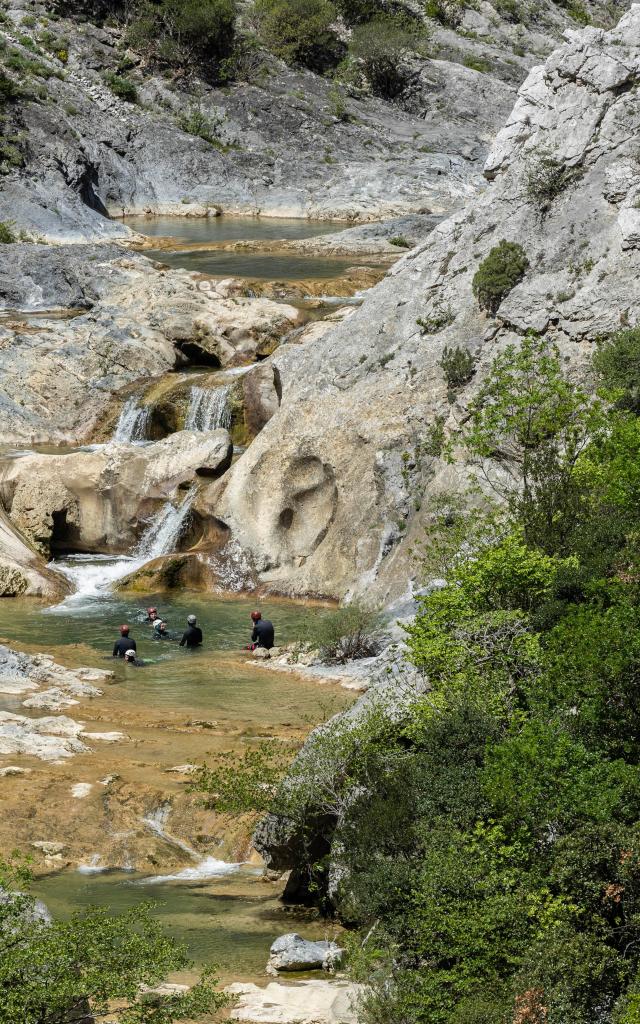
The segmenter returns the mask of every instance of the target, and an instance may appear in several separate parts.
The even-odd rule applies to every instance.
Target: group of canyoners
[[[180,647],[195,649],[203,644],[203,634],[194,614],[187,615],[187,627],[180,638],[175,634],[170,634],[166,622],[160,617],[156,608],[150,606],[147,610],[146,621],[153,626],[153,640],[163,640],[178,641]],[[274,645],[274,627],[271,621],[263,618],[260,610],[250,612],[253,625],[250,643],[244,648],[252,651],[258,648],[272,649]],[[115,642],[112,653],[114,658],[123,658],[126,663],[137,666],[144,664],[138,657],[136,641],[130,636],[130,626],[124,623],[120,628],[120,637]]]

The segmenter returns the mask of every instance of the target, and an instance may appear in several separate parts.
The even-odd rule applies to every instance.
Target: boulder
[[[0,597],[27,596],[47,597],[51,598],[61,596],[67,592],[68,584],[63,578],[48,570],[44,560],[14,526],[4,511],[0,507]]]
[[[333,970],[341,962],[343,951],[336,942],[306,940],[296,933],[288,933],[275,940],[270,949],[270,955],[267,967],[268,973],[322,970]]]
[[[227,986],[224,991],[235,999],[236,1006],[229,1014],[232,1020],[252,1022],[259,1024],[357,1024],[358,1016],[356,1006],[358,997],[364,992],[363,987],[345,982],[318,980],[309,980],[290,985],[285,985],[272,981],[264,989],[254,984],[236,983]]]

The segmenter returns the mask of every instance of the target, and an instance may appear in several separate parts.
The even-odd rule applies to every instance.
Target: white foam
[[[159,884],[176,881],[197,881],[228,876],[240,870],[241,864],[224,862],[213,857],[206,857],[197,864],[175,873],[166,875],[159,875],[139,880],[136,884],[145,885]]]
[[[97,853],[91,856],[88,863],[78,865],[77,872],[84,875],[90,875],[104,872],[108,869],[101,865],[102,856]]]

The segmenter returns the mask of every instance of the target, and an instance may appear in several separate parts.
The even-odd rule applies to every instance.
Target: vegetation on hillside
[[[372,1024],[637,1024],[640,1019],[640,706],[640,421],[636,391],[640,377],[640,330],[633,328],[601,344],[593,366],[599,394],[565,379],[562,358],[546,339],[530,336],[497,357],[474,403],[461,442],[484,489],[438,515],[426,547],[425,574],[445,569],[447,586],[420,599],[420,612],[406,633],[410,659],[428,683],[429,690],[388,715],[382,702],[354,720],[339,718],[316,732],[279,787],[280,761],[260,804],[288,824],[300,863],[320,904],[329,903],[352,928],[350,970],[368,986],[361,1013]],[[250,805],[250,786],[242,797]]]

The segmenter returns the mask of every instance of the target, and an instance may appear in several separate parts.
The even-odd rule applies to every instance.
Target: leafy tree
[[[360,62],[373,93],[388,99],[394,99],[402,92],[406,84],[406,72],[403,63],[408,55],[415,53],[425,53],[428,36],[425,28],[407,20],[387,15],[379,15],[375,19],[354,28],[350,44],[350,54]]]
[[[573,526],[581,496],[580,481],[576,472],[578,461],[601,425],[599,405],[593,403],[588,393],[564,377],[558,351],[544,339],[531,334],[526,336],[519,348],[510,345],[496,358],[486,379],[471,407],[471,423],[464,442],[470,455],[477,460],[481,475],[493,491],[504,500],[523,527],[527,542],[534,542],[551,551],[561,549],[565,536]]]
[[[236,0],[133,0],[127,31],[127,39],[131,47],[145,54],[151,59],[175,66],[186,67],[195,63],[210,77],[216,77],[219,63],[232,52],[235,36]]]
[[[323,71],[339,62],[344,53],[344,49],[332,27],[337,15],[336,7],[329,0],[256,0],[254,11],[258,33],[265,46],[287,63],[303,65],[317,71]]]
[[[87,1015],[103,1017],[117,1000],[120,1024],[164,1024],[187,1019],[198,1019],[224,1005],[227,999],[214,989],[215,980],[209,972],[186,994],[146,1000],[140,987],[158,985],[169,972],[185,968],[189,963],[184,948],[165,936],[160,925],[152,916],[152,905],[139,906],[117,917],[110,916],[104,908],[73,915],[68,921],[50,922],[37,912],[35,900],[16,888],[28,882],[28,873],[19,865],[0,863],[0,879],[3,895],[0,901],[0,1023],[12,1024],[71,1024]]]
[[[472,281],[472,288],[481,308],[495,315],[504,299],[524,277],[529,265],[529,261],[523,248],[519,243],[509,242],[503,239],[497,246],[493,247],[488,256],[481,263]]]
[[[609,339],[600,343],[593,360],[594,367],[603,385],[611,395],[618,408],[628,410],[636,415],[640,415],[640,328],[632,328],[619,332]]]

